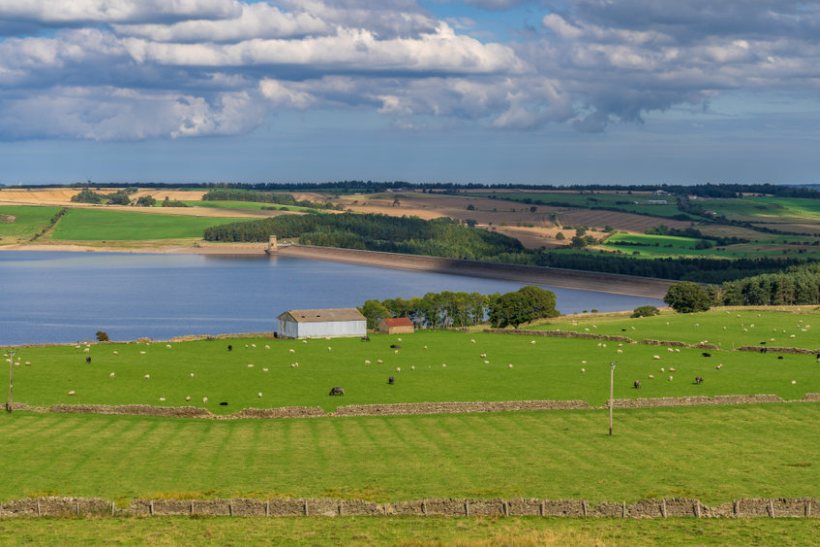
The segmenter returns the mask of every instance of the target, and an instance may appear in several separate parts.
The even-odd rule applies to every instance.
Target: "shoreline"
[[[675,281],[586,271],[476,261],[417,255],[324,247],[295,245],[279,248],[271,255],[328,261],[399,270],[438,273],[478,278],[495,279],[551,286],[558,288],[588,291],[661,300]],[[155,242],[141,246],[84,245],[75,243],[55,244],[20,244],[0,247],[0,251],[61,252],[89,252],[143,254],[187,254],[221,256],[266,256],[267,243],[223,243],[215,244],[198,241],[187,245],[181,243],[164,245]]]
[[[650,298],[661,300],[668,289],[676,281],[653,278],[645,278],[587,271],[475,261],[417,255],[298,245],[278,248],[274,255],[322,260],[402,270],[428,272],[538,284],[567,289],[582,290],[627,296]]]

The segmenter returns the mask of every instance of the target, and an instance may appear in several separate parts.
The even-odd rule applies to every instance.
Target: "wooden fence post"
[[[662,501],[661,506],[661,514],[663,518],[667,518],[667,508],[666,501],[665,497]]]

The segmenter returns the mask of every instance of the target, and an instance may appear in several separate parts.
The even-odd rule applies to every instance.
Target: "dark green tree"
[[[382,319],[391,317],[391,313],[380,301],[371,299],[364,302],[363,306],[358,310],[364,315],[367,320],[367,328],[374,329],[378,327],[378,323]]]
[[[671,306],[677,313],[689,313],[707,311],[710,307],[712,303],[709,293],[705,288],[698,284],[693,282],[681,282],[673,285],[669,288],[665,297],[664,302]]]
[[[510,326],[517,329],[519,325],[541,318],[555,317],[559,314],[555,307],[556,299],[555,294],[550,291],[533,286],[528,286],[516,291],[502,295],[493,301],[489,316],[492,327],[503,328]]]

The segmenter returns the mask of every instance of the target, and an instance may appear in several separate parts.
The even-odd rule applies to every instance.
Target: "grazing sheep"
[[[484,364],[490,364],[489,360],[484,360]]]
[[[508,363],[508,368],[513,368],[513,364],[511,362],[509,365]]]
[[[583,367],[581,370],[582,373],[585,373],[586,371],[585,367],[584,369]]]
[[[388,384],[390,385],[394,385],[395,384],[395,380],[394,376],[389,376],[388,380]]]
[[[640,389],[641,385],[641,384],[640,380],[634,380],[633,383],[633,388],[636,389]]]
[[[474,344],[476,343],[475,339],[471,339],[470,342]]]
[[[704,380],[703,377],[699,376],[696,376],[694,382],[697,385],[703,384]]]
[[[377,359],[377,364],[383,364],[383,360],[381,359]]]
[[[207,404],[209,399],[207,398],[209,397],[205,396],[202,399],[203,403],[206,403]]]
[[[114,352],[113,350],[113,354],[115,355],[119,355],[119,352],[115,350]]]
[[[262,392],[258,392],[257,395],[258,398],[262,398],[263,397],[263,393]]]
[[[115,372],[111,372],[109,375],[109,377],[113,378],[117,375],[116,374]]]
[[[796,380],[792,380],[791,383],[793,385],[795,385],[797,383]]]
[[[191,378],[195,377],[195,373],[191,372],[190,375]]]
[[[723,365],[722,364],[718,364],[715,368],[715,369],[719,370],[721,369]]]
[[[481,353],[480,356],[480,358],[485,359],[487,358],[487,354],[485,353]]]
[[[170,344],[166,344],[165,348],[166,347],[168,349],[172,349],[172,346]]]
[[[447,366],[447,365],[443,363],[442,366],[444,368],[448,367]]]
[[[71,390],[66,393],[70,396],[72,396],[76,395],[76,394],[75,390]]]
[[[659,360],[661,359],[660,355],[653,355],[653,359],[655,360]]]
[[[140,355],[144,355],[147,353],[144,351],[140,351],[140,353],[139,351]]]
[[[295,349],[291,348],[288,351],[291,353],[295,353]]]
[[[257,347],[256,344],[252,343],[251,346],[252,348],[256,348]]]
[[[159,400],[161,402],[165,402],[166,400],[166,398],[164,397],[160,397]]]
[[[535,343],[536,345],[536,341],[535,340],[531,340],[530,343],[534,345]]]
[[[88,364],[92,363],[91,362],[91,356],[86,356],[85,358],[85,362]]]
[[[144,377],[145,380],[149,380],[150,378],[150,374],[145,374]]]
[[[671,374],[668,378],[668,381],[671,381],[669,382],[673,381],[673,377]]]
[[[270,371],[268,370],[270,369],[266,368],[261,369],[266,373]]]
[[[655,378],[654,374],[649,374],[648,377],[649,379],[653,379]]]
[[[247,364],[248,369],[249,368],[253,368],[254,366],[254,364]]]
[[[264,347],[264,349],[269,350],[270,348],[270,346],[266,344]]]
[[[411,367],[411,370],[415,370],[415,366],[413,364]]]
[[[342,396],[345,394],[345,390],[341,387],[337,386],[333,386],[329,392],[329,396]]]
[[[191,400],[191,396],[187,396],[184,398],[186,399],[184,400],[189,402]]]
[[[671,372],[676,372],[676,369],[672,367],[670,367],[669,370]]]
[[[328,352],[332,351],[332,347],[331,346],[327,346],[327,350]]]
[[[620,354],[624,353],[623,352],[623,350],[621,349],[617,349],[616,352]]]
[[[670,347],[671,348],[667,348],[667,351],[670,352],[674,352],[674,349]]]
[[[428,349],[428,346],[426,345],[422,348],[426,350]]]
[[[363,361],[365,365],[370,365],[371,363],[371,361],[367,359]]]

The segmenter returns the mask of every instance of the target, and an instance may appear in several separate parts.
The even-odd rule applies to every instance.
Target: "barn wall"
[[[298,338],[340,337],[359,337],[366,336],[366,321],[337,321],[333,322],[320,322],[298,323]]]
[[[298,338],[298,324],[292,321],[284,320],[280,319],[278,322],[278,327],[277,332],[280,337],[291,338]]]

